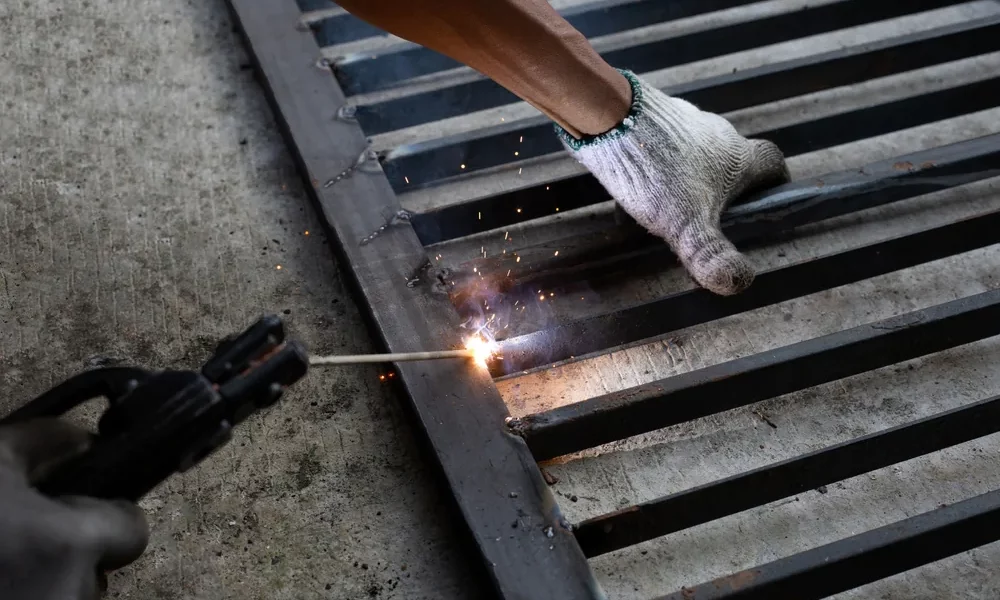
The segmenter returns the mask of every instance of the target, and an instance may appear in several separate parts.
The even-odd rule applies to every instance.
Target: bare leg
[[[603,133],[617,126],[628,112],[631,100],[631,89],[628,81],[597,54],[583,35],[574,29],[544,0],[338,0],[339,4],[354,15],[398,36],[435,50],[479,71],[533,105],[576,137]]]

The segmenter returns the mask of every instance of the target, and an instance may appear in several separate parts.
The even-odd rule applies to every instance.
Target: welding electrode
[[[476,359],[479,354],[476,349],[462,349],[456,350],[386,354],[327,356],[310,357],[310,366],[363,364],[432,360],[452,359],[457,358]]]

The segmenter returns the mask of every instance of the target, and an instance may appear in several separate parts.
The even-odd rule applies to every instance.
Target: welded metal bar
[[[296,4],[303,13],[307,12],[328,9],[336,8],[337,5],[331,0],[296,0]]]
[[[570,7],[560,12],[571,25],[587,37],[595,37],[754,3],[760,0],[633,0],[625,2],[614,0]],[[409,79],[459,67],[460,63],[426,48],[409,44],[380,54],[362,53],[345,57],[335,63],[339,81],[346,94],[351,95],[379,90],[397,85]]]
[[[687,100],[710,112],[722,113],[961,59],[1000,50],[1000,15],[989,17],[898,37],[750,69],[667,88],[667,93]],[[535,117],[452,136],[427,140],[392,149],[385,156],[383,166],[390,181],[398,192],[424,187],[449,177],[495,167],[560,151],[562,147],[555,135],[550,122],[545,117]],[[435,242],[421,237],[426,244]]]
[[[687,587],[659,600],[771,600],[779,598],[793,598],[797,600],[814,600],[831,596],[995,541],[1000,539],[1000,491],[993,491],[873,530],[693,587]]]
[[[347,101],[329,71],[314,67],[319,49],[312,34],[297,30],[300,13],[293,0],[228,0],[236,22],[242,30],[264,88],[309,192],[325,223],[344,270],[378,338],[389,352],[417,351],[430,347],[461,347],[460,321],[445,297],[426,282],[413,286],[414,275],[422,273],[426,258],[421,245],[410,227],[387,228],[373,243],[358,243],[384,224],[386,216],[400,209],[388,183],[368,153],[366,137],[356,124],[338,118],[338,111]],[[396,369],[422,437],[442,474],[497,597],[513,599],[596,599],[602,596],[584,557],[571,533],[565,528],[555,500],[523,441],[508,434],[502,423],[509,413],[486,371],[462,360],[399,364]],[[512,529],[513,522],[526,524]]]
[[[599,0],[594,2],[568,7],[559,11],[575,28],[588,37],[596,37],[661,22],[725,9],[761,0]],[[317,42],[322,47],[373,37],[388,35],[383,31],[350,15],[338,15],[330,18],[330,23],[316,21]],[[305,12],[327,9],[337,6],[332,0],[297,0],[297,4]],[[355,86],[349,86],[343,90],[349,95],[357,93]],[[407,43],[404,49],[409,50],[417,46]],[[426,71],[418,74],[428,74],[435,71]],[[378,88],[365,88],[369,91]]]
[[[987,246],[1000,242],[1000,211],[931,229],[761,273],[747,291],[737,296],[721,297],[699,287],[644,304],[506,339],[499,346],[504,360],[490,363],[491,374],[495,376],[532,369],[572,358],[577,358],[663,335],[687,327],[885,274]]]
[[[865,165],[861,168],[791,183],[762,192],[728,208],[723,217],[723,229],[738,245],[758,241],[803,225],[1000,175],[1000,134],[994,134]],[[608,230],[556,240],[536,246],[521,248],[514,253],[466,262],[459,270],[471,272],[473,268],[492,277],[504,277],[506,285],[534,285],[548,289],[579,281],[598,281],[612,275],[653,266],[659,269],[674,256],[660,238],[646,235],[632,226],[620,226]]]
[[[1000,75],[990,79],[819,118],[789,126],[756,133],[752,137],[774,141],[789,157],[991,108],[996,105],[1000,92]],[[610,195],[591,174],[584,174],[445,207],[415,216],[411,221],[422,241],[427,244],[481,232],[555,214],[556,210],[566,211],[608,200]]]
[[[631,69],[640,73],[669,67],[787,41],[960,3],[965,0],[910,0],[906,2],[883,2],[873,3],[868,0],[842,0],[837,2],[755,19],[712,29],[674,36],[604,53],[603,57],[613,66]],[[514,95],[490,80],[478,79],[474,81],[358,107],[357,118],[368,136],[509,104],[518,100]]]
[[[387,354],[334,355],[324,356],[310,356],[309,361],[310,366],[331,366],[404,362],[435,360],[452,360],[456,359],[473,360],[477,358],[476,350],[462,349],[458,350],[430,351]]]
[[[309,24],[319,46],[324,47],[368,38],[388,35],[386,32],[350,14],[345,14],[329,17],[320,21]]]
[[[592,557],[646,541],[733,514],[979,438],[1000,432],[1000,395],[992,398],[839,444],[784,461],[587,520],[574,527],[574,532],[586,555]]]
[[[1000,289],[933,307],[645,384],[511,421],[512,430],[523,436],[536,459],[544,460],[735,408],[915,358],[1000,334]]]
[[[912,97],[860,111],[832,116],[824,119],[826,127],[818,129],[807,124],[797,124],[769,131],[758,136],[773,141],[790,156],[806,153],[817,148],[826,148],[858,140],[995,107],[1000,97],[1000,76],[990,79]]]

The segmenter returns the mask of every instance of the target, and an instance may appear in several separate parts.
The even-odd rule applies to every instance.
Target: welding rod
[[[310,365],[315,366],[381,363],[462,358],[470,359],[476,357],[476,351],[469,349],[406,353],[357,355],[325,356],[310,357]]]

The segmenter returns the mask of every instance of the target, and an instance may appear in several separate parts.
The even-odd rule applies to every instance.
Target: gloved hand
[[[761,140],[749,140],[739,135],[731,124],[720,116],[702,111],[686,101],[668,96],[631,73],[622,71],[632,86],[633,98],[631,111],[619,127],[607,133],[581,140],[556,127],[566,148],[596,177],[627,213],[650,232],[666,240],[690,273],[700,285],[718,294],[729,295],[742,291],[752,283],[755,271],[749,262],[720,231],[720,216],[727,203],[748,189],[786,182],[789,178],[783,155],[773,143]]]
[[[90,441],[89,433],[56,419],[43,419],[0,428],[0,597],[4,600],[96,600],[99,596],[103,571],[124,566],[140,556],[148,543],[148,527],[142,511],[131,503],[105,501],[81,497],[48,498],[30,487],[54,466],[85,451]]]

